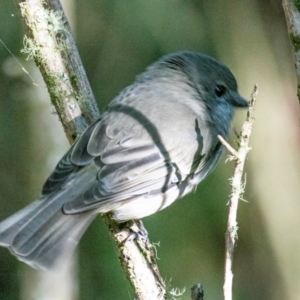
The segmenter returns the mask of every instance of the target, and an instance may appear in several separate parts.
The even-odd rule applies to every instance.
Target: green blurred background
[[[299,109],[296,94],[296,82],[292,56],[281,1],[277,0],[193,0],[100,0],[78,1],[65,0],[64,6],[72,27],[83,63],[101,111],[118,92],[133,81],[136,75],[143,71],[146,66],[161,56],[170,52],[186,49],[204,52],[225,63],[237,77],[240,93],[248,99],[255,83],[259,84],[259,96],[257,108],[257,118],[251,143],[252,149],[246,164],[247,182],[244,202],[240,203],[238,215],[238,237],[234,261],[234,300],[281,299],[300,300],[300,160]],[[46,88],[35,65],[19,52],[23,46],[23,31],[17,4],[12,0],[1,0],[0,19],[0,38],[6,46],[0,45],[0,219],[3,219],[38,197],[41,186],[55,164],[68,148],[68,143],[49,101]],[[228,180],[233,170],[233,163],[225,163],[225,154],[215,172],[202,182],[196,192],[175,203],[169,208],[144,220],[152,242],[159,243],[158,252],[160,270],[169,287],[182,289],[186,286],[186,292],[179,298],[185,300],[190,299],[190,286],[200,281],[204,286],[206,299],[222,299],[224,252],[224,236],[227,218],[227,202],[230,189]],[[96,299],[133,299],[132,292],[120,268],[117,256],[100,216],[86,232],[75,255],[76,261],[62,277],[49,276],[32,270],[11,256],[6,249],[0,248],[0,300],[23,299],[91,300]],[[231,127],[239,128],[245,118],[245,111],[238,111]],[[29,72],[30,76],[23,71],[18,61]],[[231,144],[236,143],[231,133]]]

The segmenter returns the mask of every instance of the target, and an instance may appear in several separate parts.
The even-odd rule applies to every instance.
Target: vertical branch
[[[296,71],[298,87],[297,89],[297,93],[299,101],[300,101],[300,1],[286,0],[282,0],[284,11],[288,29],[288,31],[294,54],[294,59]]]
[[[29,57],[34,59],[41,72],[48,89],[51,100],[61,121],[70,143],[93,121],[97,119],[100,115],[77,50],[67,21],[60,4],[59,0],[19,0],[19,4],[26,31],[23,50]],[[142,300],[149,300],[164,299],[165,291],[164,283],[159,273],[153,249],[148,239],[142,241],[134,239],[128,239],[132,232],[141,231],[141,222],[129,222],[121,226],[110,218],[108,214],[104,218],[116,247],[123,269],[135,292],[137,299]]]
[[[235,160],[235,168],[233,177],[231,179],[231,193],[229,201],[229,209],[227,227],[225,237],[225,262],[224,277],[223,294],[225,300],[232,300],[232,287],[233,275],[232,270],[234,247],[238,228],[236,219],[239,200],[244,191],[244,187],[245,183],[242,182],[243,169],[247,154],[250,150],[249,145],[249,141],[252,131],[255,118],[254,114],[257,94],[258,92],[257,86],[255,86],[249,103],[249,107],[246,120],[243,125],[240,133],[238,142],[239,146],[238,150],[236,151],[219,135],[219,139],[232,155],[228,158],[231,160]]]

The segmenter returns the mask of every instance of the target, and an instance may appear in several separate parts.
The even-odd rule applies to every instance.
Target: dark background
[[[300,205],[299,109],[296,94],[296,82],[292,56],[281,1],[277,0],[227,0],[223,1],[187,0],[107,0],[67,1],[65,8],[72,26],[82,60],[101,111],[114,96],[125,87],[149,64],[163,55],[175,51],[185,49],[207,53],[226,64],[236,76],[241,94],[248,99],[255,83],[259,85],[259,96],[257,108],[257,118],[251,143],[252,150],[246,164],[246,192],[243,201],[239,203],[238,222],[239,229],[234,261],[234,299],[248,300],[267,299],[300,299],[300,221],[299,217]],[[41,186],[55,164],[68,148],[67,140],[49,102],[47,91],[32,61],[26,61],[26,55],[19,53],[23,46],[23,31],[17,4],[12,0],[1,0],[0,19],[0,38],[6,46],[0,44],[0,219],[3,219],[38,197]],[[233,170],[233,163],[225,163],[225,154],[214,173],[202,182],[196,192],[175,203],[169,208],[144,220],[152,242],[159,242],[158,253],[160,270],[169,287],[182,289],[186,286],[186,291],[180,299],[190,299],[190,287],[198,281],[204,285],[206,299],[222,299],[224,252],[224,236],[227,218],[227,202],[230,191],[229,180]],[[88,229],[79,246],[77,274],[74,270],[73,295],[70,299],[133,299],[130,288],[125,279],[106,229],[100,217]],[[36,283],[43,275],[36,273],[10,255],[6,249],[0,248],[0,299],[45,299],[35,293]],[[240,128],[246,111],[237,111],[232,127]],[[64,278],[59,285],[67,285],[68,278]],[[22,66],[28,71],[33,80],[22,70]],[[67,295],[59,298],[46,298],[67,300]],[[234,133],[229,141],[234,145]]]

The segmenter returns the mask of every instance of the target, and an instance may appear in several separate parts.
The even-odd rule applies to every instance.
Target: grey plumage
[[[132,219],[139,219],[157,212],[194,189],[197,185],[215,166],[222,152],[222,147],[216,135],[227,136],[234,107],[247,107],[247,102],[238,94],[236,80],[228,68],[206,55],[185,51],[167,55],[149,67],[136,80],[132,85],[124,89],[111,103],[104,114],[86,130],[63,157],[44,185],[40,199],[0,223],[0,245],[7,247],[19,259],[35,267],[46,269],[50,269],[66,255],[70,255],[85,230],[97,213],[112,212],[115,219],[120,222]]]

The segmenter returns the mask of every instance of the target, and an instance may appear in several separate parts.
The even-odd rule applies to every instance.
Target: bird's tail
[[[57,266],[58,262],[62,261],[64,257],[70,256],[82,235],[96,215],[94,211],[90,211],[78,214],[68,215],[64,214],[62,210],[61,196],[54,197],[37,200],[0,223],[0,245],[8,248],[12,254],[22,261],[36,268],[45,269],[52,269]]]

